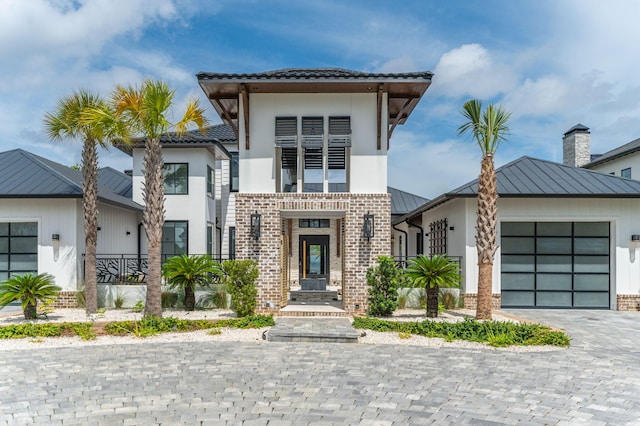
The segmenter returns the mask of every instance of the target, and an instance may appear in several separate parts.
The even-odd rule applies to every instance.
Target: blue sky
[[[83,87],[108,95],[115,84],[136,84],[147,78],[165,79],[176,91],[177,112],[191,96],[201,99],[213,123],[221,122],[198,88],[194,74],[200,71],[219,72],[257,72],[290,67],[337,67],[370,72],[434,71],[433,83],[406,124],[395,129],[389,155],[389,185],[432,198],[478,176],[480,153],[471,140],[456,137],[456,128],[463,122],[458,110],[470,97],[498,103],[513,113],[509,140],[500,147],[496,160],[498,166],[524,155],[561,162],[561,134],[579,122],[591,128],[592,153],[601,153],[640,137],[640,26],[636,26],[640,2],[633,0],[600,1],[578,0],[463,1],[405,0],[401,2],[354,0],[279,1],[99,0],[0,0],[0,151],[20,147],[67,165],[80,163],[80,144],[71,142],[51,143],[43,131],[42,116],[54,108],[57,99]],[[100,164],[122,170],[132,167],[130,158],[113,149],[100,155]]]

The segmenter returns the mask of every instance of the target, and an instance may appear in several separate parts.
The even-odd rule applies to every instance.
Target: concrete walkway
[[[51,349],[33,349],[28,351],[0,352],[0,424],[119,424],[345,425],[474,424],[640,425],[640,314],[600,311],[508,311],[518,315],[568,329],[575,342],[570,349],[547,352],[523,353],[486,349],[444,349],[406,346],[318,343],[197,343],[145,344]]]

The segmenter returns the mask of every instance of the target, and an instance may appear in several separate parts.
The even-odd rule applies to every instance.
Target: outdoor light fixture
[[[640,235],[636,234],[633,234],[631,237],[631,241],[633,246],[636,248],[640,247]]]
[[[52,234],[51,237],[52,245],[53,249],[54,261],[57,261],[58,259],[60,243],[60,235],[58,234]]]
[[[261,230],[261,216],[256,210],[256,213],[250,215],[250,236],[256,240],[258,240],[260,236]]]
[[[59,242],[60,238],[60,235],[58,234],[52,234],[51,238],[53,242]]]
[[[375,233],[374,224],[374,215],[367,212],[368,213],[364,215],[363,226],[363,236],[368,239],[374,237]]]

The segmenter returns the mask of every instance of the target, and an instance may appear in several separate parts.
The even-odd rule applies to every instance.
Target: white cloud
[[[442,55],[435,69],[434,85],[433,92],[450,97],[468,96],[483,99],[490,98],[510,90],[516,85],[517,79],[516,73],[508,65],[496,62],[490,52],[480,44],[466,44],[449,51]]]

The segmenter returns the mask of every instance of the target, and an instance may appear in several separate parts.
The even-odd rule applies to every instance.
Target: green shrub
[[[519,324],[508,322],[491,321],[481,322],[467,318],[462,322],[452,323],[426,320],[421,322],[398,322],[388,321],[372,318],[359,318],[355,317],[353,323],[354,328],[367,329],[383,332],[392,332],[416,334],[432,338],[437,337],[442,338],[448,341],[459,340],[488,343],[494,346],[503,346],[516,345],[529,346],[550,345],[562,347],[567,347],[570,343],[570,339],[565,333],[553,330],[548,327],[536,324]]]
[[[366,274],[366,279],[369,286],[369,300],[368,314],[372,316],[389,316],[398,308],[398,294],[397,289],[402,274],[393,258],[389,256],[381,256],[377,258],[378,265],[369,267]]]
[[[231,297],[232,308],[238,317],[243,317],[253,315],[255,311],[257,300],[257,290],[255,283],[259,275],[257,267],[257,262],[253,260],[227,260],[222,263],[222,280],[223,284],[228,290]]]
[[[212,280],[212,276],[217,276],[221,273],[219,264],[206,255],[188,255],[185,254],[167,259],[162,268],[162,273],[167,282],[169,288],[183,291],[185,296],[185,310],[191,311],[195,310],[196,301],[195,296],[196,287],[206,287],[210,285]]]
[[[398,309],[405,309],[407,304],[408,299],[407,294],[399,294],[398,297],[397,301],[397,305]]]
[[[121,294],[118,292],[116,295],[115,299],[114,297],[114,305],[116,309],[122,309],[124,305],[125,301],[125,297]]]
[[[105,330],[108,334],[121,336],[128,335],[134,335],[140,337],[145,337],[167,332],[183,332],[199,330],[206,330],[224,327],[245,329],[252,328],[260,328],[276,325],[272,316],[248,316],[239,318],[216,320],[187,320],[168,317],[146,316],[138,321],[128,321],[112,322],[105,325]]]
[[[134,312],[139,313],[144,311],[145,305],[144,307],[144,302],[141,300],[139,300],[134,306],[131,310]]]
[[[210,308],[227,309],[228,307],[228,293],[226,287],[223,285],[214,285],[206,289],[206,293],[198,298],[198,303],[202,308],[206,309]]]

